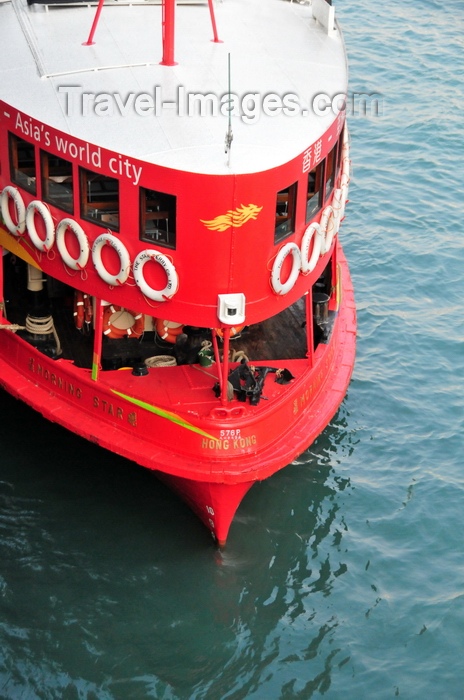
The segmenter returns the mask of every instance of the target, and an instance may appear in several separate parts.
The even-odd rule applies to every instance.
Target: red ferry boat
[[[343,38],[329,1],[249,0],[133,2],[78,3],[1,0],[2,41],[0,103],[0,386],[54,422],[155,472],[192,507],[222,547],[237,508],[251,486],[287,465],[323,431],[344,399],[354,365],[356,318],[351,280],[339,237],[350,181],[349,143],[343,103],[347,90],[347,65]]]

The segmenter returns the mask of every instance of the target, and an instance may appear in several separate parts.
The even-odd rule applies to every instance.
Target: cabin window
[[[175,249],[176,245],[176,196],[153,190],[140,188],[140,236],[141,240],[152,243],[157,243],[169,248]]]
[[[308,177],[307,199],[306,212],[306,223],[308,223],[316,214],[322,206],[322,186],[324,171],[324,167],[325,161],[324,160],[309,172]]]
[[[35,149],[34,145],[13,134],[9,134],[10,163],[11,175],[11,181],[33,194],[37,193]]]
[[[327,199],[331,193],[334,187],[335,178],[336,174],[336,167],[337,145],[335,145],[328,155],[326,159],[326,171],[325,194],[325,199]]]
[[[100,223],[111,230],[119,231],[119,181],[115,178],[110,177],[81,168],[80,170],[81,200],[81,218],[89,220],[95,223]]]
[[[277,193],[274,242],[278,243],[289,235],[295,231],[295,218],[297,187],[297,182],[290,186],[282,190]]]
[[[73,213],[73,176],[72,165],[70,162],[46,152],[42,151],[41,158],[42,197],[45,201],[58,207],[68,212]]]

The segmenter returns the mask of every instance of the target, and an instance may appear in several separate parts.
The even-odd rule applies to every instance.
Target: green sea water
[[[350,59],[350,91],[377,96],[381,114],[350,115],[353,172],[347,216],[340,232],[355,284],[359,326],[357,360],[349,392],[336,418],[310,449],[285,470],[250,490],[236,516],[226,550],[219,554],[204,527],[154,476],[50,424],[4,393],[0,392],[0,700],[243,700],[307,700],[464,699],[464,591],[464,380],[463,181],[464,5],[461,0],[374,3],[367,0],[337,1]]]

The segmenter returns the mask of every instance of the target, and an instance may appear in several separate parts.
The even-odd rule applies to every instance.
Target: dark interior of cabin
[[[17,333],[48,356],[72,360],[78,367],[91,368],[93,352],[93,322],[84,322],[81,328],[76,328],[75,305],[76,292],[72,287],[36,271],[39,290],[31,291],[29,265],[6,250],[3,258],[5,313],[9,321],[19,326]],[[243,327],[230,339],[231,359],[246,357],[250,362],[298,359],[304,359],[307,355],[305,297],[303,297],[284,311],[260,323]],[[211,329],[183,326],[182,332],[173,339],[166,341],[154,330],[144,331],[140,337],[103,337],[101,365],[103,370],[130,366],[135,367],[149,358],[160,355],[174,357],[177,364],[192,364],[200,361],[199,353],[206,342],[211,342]],[[314,347],[328,339],[335,314],[327,308],[331,286],[330,264],[313,287],[313,337]]]

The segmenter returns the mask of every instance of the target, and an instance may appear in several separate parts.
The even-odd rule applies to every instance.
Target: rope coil
[[[161,367],[176,366],[177,363],[176,358],[169,355],[159,355],[153,356],[148,358],[144,360],[144,364],[148,367],[154,368],[155,367]]]
[[[56,345],[57,355],[61,355],[62,350],[59,338],[55,328],[52,316],[40,318],[32,317],[28,315],[26,318],[26,322],[25,328],[29,333],[37,335],[46,335],[53,334]]]

